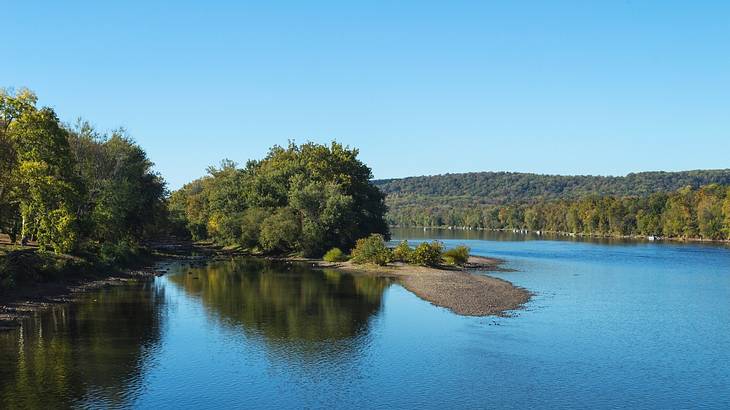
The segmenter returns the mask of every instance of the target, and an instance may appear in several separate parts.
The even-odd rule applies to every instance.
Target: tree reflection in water
[[[334,353],[330,350],[342,345],[335,342],[356,340],[366,334],[369,322],[380,309],[383,292],[389,284],[389,279],[367,275],[351,275],[332,270],[313,270],[303,264],[276,262],[244,258],[212,263],[204,267],[190,268],[169,277],[170,281],[185,289],[186,293],[197,296],[212,315],[231,326],[241,329],[249,337],[260,336],[269,347],[276,349],[289,349],[286,354],[292,354],[291,349],[299,350],[303,353],[315,353],[319,350],[328,349],[328,354]]]
[[[133,401],[143,386],[135,385],[140,379],[143,366],[148,366],[159,346],[164,312],[164,288],[150,281],[142,283],[104,289],[83,296],[78,303],[62,305],[24,321],[22,327],[14,331],[0,333],[0,408],[61,408],[79,405],[107,408],[127,405]]]

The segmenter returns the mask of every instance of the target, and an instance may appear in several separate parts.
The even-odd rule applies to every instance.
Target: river
[[[391,280],[308,269],[303,266],[243,259],[205,264],[185,262],[166,263],[167,274],[151,281],[103,289],[84,295],[79,301],[28,318],[17,331],[0,333],[0,408],[55,407],[106,408],[545,408],[730,408],[730,248],[720,245],[625,241],[567,240],[509,233],[395,229],[394,240],[442,240],[448,245],[467,244],[474,254],[504,258],[510,271],[490,273],[537,293],[527,306],[510,317],[462,317],[421,300]]]

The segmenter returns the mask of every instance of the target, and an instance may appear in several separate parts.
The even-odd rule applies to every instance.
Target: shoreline
[[[511,316],[507,312],[522,309],[534,294],[505,280],[472,272],[499,271],[510,271],[501,267],[505,260],[471,255],[465,267],[446,266],[428,267],[396,263],[385,266],[369,265],[357,265],[350,262],[331,263],[320,259],[310,259],[298,257],[276,257],[255,255],[203,245],[190,244],[188,249],[193,249],[201,254],[194,256],[183,253],[169,253],[156,251],[156,260],[152,265],[137,269],[130,269],[106,275],[101,273],[71,277],[57,281],[30,284],[0,293],[0,332],[16,329],[23,319],[61,304],[72,302],[82,293],[110,286],[117,286],[133,281],[148,280],[165,274],[167,270],[160,266],[161,262],[179,260],[213,261],[217,259],[241,256],[282,261],[305,263],[316,269],[334,269],[353,274],[366,274],[395,279],[403,287],[425,301],[464,316]]]
[[[508,281],[487,275],[474,273],[474,271],[511,271],[500,266],[506,261],[499,259],[471,255],[465,268],[447,266],[429,267],[395,263],[384,266],[372,265],[357,265],[350,262],[327,262],[316,259],[294,258],[269,258],[276,260],[307,262],[315,269],[333,269],[355,274],[365,274],[393,278],[406,289],[425,301],[437,306],[445,308],[456,314],[464,316],[493,316],[506,317],[513,316],[509,312],[523,309],[534,294],[526,289],[515,285]]]
[[[677,237],[654,236],[654,239],[649,239],[650,236],[642,235],[621,235],[599,234],[574,233],[559,231],[541,230],[535,231],[535,230],[504,228],[474,228],[458,226],[405,226],[391,225],[390,228],[403,229],[461,231],[506,232],[520,234],[537,234],[539,237],[546,234],[561,237],[578,238],[615,240],[629,240],[647,242],[691,243],[730,244],[730,239],[683,238]]]
[[[108,275],[99,274],[74,277],[63,280],[26,285],[0,293],[0,332],[13,330],[19,327],[22,320],[35,314],[52,308],[58,305],[73,302],[79,295],[89,291],[106,287],[115,286],[135,281],[146,280],[165,274],[166,270],[153,267],[145,267],[140,269],[129,270]]]

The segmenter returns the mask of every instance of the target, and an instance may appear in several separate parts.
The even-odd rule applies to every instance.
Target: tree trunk
[[[20,238],[21,242],[25,240],[26,234],[26,215],[24,214],[23,213],[22,218],[21,233]]]

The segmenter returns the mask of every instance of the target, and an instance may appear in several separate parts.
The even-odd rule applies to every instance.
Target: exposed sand
[[[435,305],[447,308],[457,314],[469,316],[507,316],[509,311],[522,308],[532,295],[529,291],[504,280],[481,274],[472,273],[463,269],[449,267],[433,268],[398,263],[382,267],[371,265],[356,265],[350,262],[332,263],[321,261],[311,261],[314,267],[333,268],[354,273],[372,274],[396,278],[404,287],[421,298]],[[474,270],[504,270],[498,266],[504,261],[496,259],[471,256],[465,269]]]

